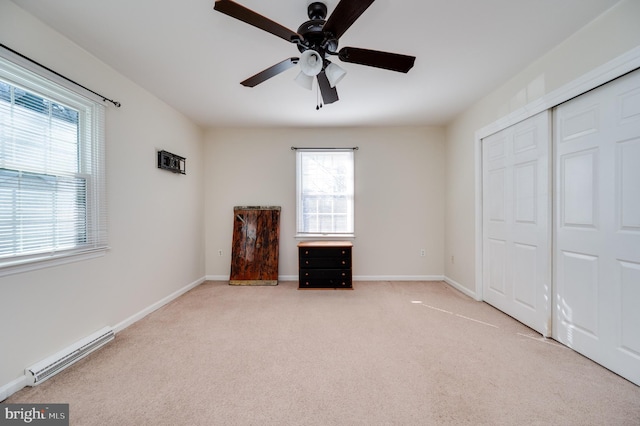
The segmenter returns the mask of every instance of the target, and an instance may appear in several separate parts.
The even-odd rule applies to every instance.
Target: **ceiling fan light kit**
[[[299,63],[301,71],[295,80],[301,86],[311,89],[313,85],[313,78],[317,79],[319,89],[325,105],[338,101],[336,85],[346,75],[346,71],[328,59],[333,56],[344,62],[357,64],[406,73],[414,66],[416,57],[361,48],[347,47],[338,50],[339,39],[375,0],[340,0],[331,14],[326,20],[327,8],[324,3],[315,1],[308,4],[307,13],[309,20],[304,22],[295,32],[231,0],[216,0],[214,6],[215,10],[270,33],[296,45],[301,54],[300,58],[292,57],[272,66],[241,82],[243,86],[253,87],[283,72]]]
[[[313,86],[314,76],[311,76],[306,74],[302,71],[301,70],[295,79],[295,82],[302,87],[309,90],[312,90]]]
[[[333,63],[329,63],[326,67],[325,72],[330,83],[330,87],[334,88],[342,79],[346,74],[345,70],[339,66]]]
[[[303,52],[299,60],[301,71],[308,76],[316,77],[322,70],[323,68],[323,60],[318,52],[310,49]]]

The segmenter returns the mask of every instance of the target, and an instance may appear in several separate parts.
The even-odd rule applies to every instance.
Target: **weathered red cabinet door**
[[[280,207],[270,207],[236,206],[234,210],[234,221],[230,285],[278,285],[279,230]]]

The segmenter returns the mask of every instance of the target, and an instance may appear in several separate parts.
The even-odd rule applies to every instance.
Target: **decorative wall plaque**
[[[186,158],[177,155],[164,150],[162,150],[157,152],[157,168],[163,169],[171,171],[175,173],[186,174]]]

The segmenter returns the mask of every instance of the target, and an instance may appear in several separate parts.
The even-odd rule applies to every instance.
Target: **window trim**
[[[294,238],[299,239],[319,239],[336,240],[355,239],[355,161],[355,150],[358,148],[296,148],[296,154],[296,232]],[[350,217],[352,230],[351,232],[338,233],[334,232],[322,233],[310,233],[300,232],[299,225],[301,221],[300,217],[302,208],[301,203],[301,180],[302,176],[301,171],[301,154],[310,153],[329,152],[349,152],[352,156],[351,160],[352,164],[353,181],[351,208],[352,212]]]
[[[74,248],[19,255],[0,259],[0,277],[13,274],[49,267],[101,256],[109,249],[107,237],[106,177],[105,166],[105,134],[104,130],[105,108],[95,96],[87,96],[83,90],[77,91],[65,84],[51,80],[51,73],[44,69],[34,69],[33,63],[28,66],[22,61],[14,60],[11,54],[7,55],[5,49],[0,49],[0,77],[12,85],[79,110],[78,131],[82,140],[79,144],[79,176],[86,177],[91,188],[88,192],[86,205],[87,213],[88,231],[91,235],[87,243]],[[89,171],[87,161],[92,164]],[[87,153],[88,148],[91,152]]]

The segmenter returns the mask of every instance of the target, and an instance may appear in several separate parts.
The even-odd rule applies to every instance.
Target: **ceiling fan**
[[[300,63],[301,71],[296,79],[297,83],[311,90],[314,77],[317,78],[318,84],[324,103],[329,104],[339,100],[335,86],[347,72],[329,60],[333,56],[338,57],[341,61],[406,73],[413,67],[416,57],[353,47],[344,47],[338,50],[339,39],[375,0],[340,0],[331,15],[325,20],[327,8],[323,2],[311,2],[307,9],[309,20],[305,22],[295,32],[231,0],[216,0],[214,7],[215,10],[266,31],[296,45],[301,54],[300,57],[291,57],[264,70],[241,82],[244,86],[253,87],[287,70]]]

